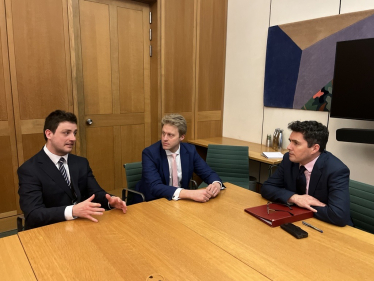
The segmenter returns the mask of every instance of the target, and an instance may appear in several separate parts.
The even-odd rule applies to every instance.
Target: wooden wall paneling
[[[41,150],[45,143],[44,135],[41,129],[41,133],[23,134],[22,135],[22,140],[24,151],[23,155],[24,159],[24,161],[26,161],[36,154],[38,152]]]
[[[18,179],[16,171],[17,171],[18,165],[14,118],[9,67],[6,18],[4,1],[0,1],[0,6],[0,101],[0,172],[0,218],[4,218],[1,221],[1,228],[4,232],[13,228],[11,223],[4,224],[4,220],[9,221],[10,216],[15,215],[20,212],[17,193],[18,189]]]
[[[8,212],[10,211],[14,211],[17,209],[16,200],[16,196],[17,188],[16,190],[17,185],[14,180],[14,166],[13,168],[14,161],[12,153],[11,145],[10,136],[1,136],[0,139],[0,168],[1,172],[0,177],[0,194],[1,192],[0,200],[0,213]]]
[[[121,146],[122,150],[121,161],[122,165],[121,165],[123,173],[122,174],[122,186],[127,187],[125,171],[123,167],[123,164],[134,162],[138,162],[142,160],[142,151],[145,146],[145,124],[139,124],[137,125],[133,125],[121,126],[121,141],[122,139]]]
[[[111,92],[112,88],[111,75],[112,77],[111,64],[111,58],[109,16],[109,5],[105,4],[88,1],[80,1],[80,23],[81,33],[82,55],[82,59],[84,63],[83,71],[84,91],[84,110],[85,114],[113,114],[113,105]]]
[[[209,137],[222,136],[222,127],[223,105],[224,90],[226,39],[227,13],[227,0],[199,0],[197,12],[197,45],[196,74],[196,87],[195,124],[196,138],[204,138]]]
[[[160,138],[161,126],[160,127],[161,117],[161,74],[161,40],[159,40],[161,35],[161,28],[160,30],[159,25],[161,18],[161,1],[158,1],[150,4],[150,10],[152,14],[152,23],[149,25],[152,30],[152,39],[150,43],[152,46],[152,56],[150,59],[150,79],[151,87],[150,85],[151,121],[151,143],[157,142]]]
[[[188,0],[164,0],[161,5],[162,9],[161,28],[161,49],[162,63],[161,67],[162,87],[162,115],[169,113],[192,113],[195,96],[195,69],[196,47],[196,10],[197,0],[192,1]],[[188,130],[188,138],[194,138],[194,129],[190,126]],[[194,123],[194,117],[192,114],[192,123]]]
[[[15,122],[19,165],[24,162],[24,154],[30,154],[24,147],[22,140],[22,121],[43,119],[52,111],[58,109],[73,111],[73,99],[72,94],[70,56],[68,26],[67,0],[56,1],[40,0],[31,1],[23,0],[14,1],[6,0],[7,22],[10,66]],[[41,134],[37,127],[32,133],[29,128],[29,133]]]
[[[89,161],[95,177],[100,186],[105,190],[112,190],[115,185],[114,175],[115,171],[114,159],[115,143],[115,133],[113,127],[90,127],[86,129],[87,140],[88,138],[89,140],[87,143],[87,158]]]
[[[144,43],[143,25],[131,25],[132,22],[142,22],[143,15],[142,11],[123,8],[118,7],[118,27],[121,31],[118,44],[119,53],[120,77],[120,103],[121,113],[144,112],[144,99],[145,95],[144,90],[144,77],[143,73],[144,69],[144,50],[138,48],[139,45],[143,45]],[[128,67],[129,63],[132,67]]]
[[[86,143],[81,141],[85,139],[85,130],[81,128],[85,128],[85,124],[80,121],[84,119],[84,95],[77,93],[83,93],[83,72],[81,40],[80,28],[79,7],[79,0],[68,0],[68,10],[69,32],[70,52],[71,54],[70,59],[71,63],[72,83],[72,88],[74,111],[78,119],[78,132],[75,146],[75,150],[78,155],[86,155]]]

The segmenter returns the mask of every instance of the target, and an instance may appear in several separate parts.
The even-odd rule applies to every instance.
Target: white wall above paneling
[[[341,0],[341,9],[340,13],[342,14],[344,13],[348,13],[366,10],[373,9],[374,9],[374,1],[372,0]]]
[[[353,120],[334,118],[330,118],[329,125],[329,133],[330,131],[329,141],[327,145],[327,149],[343,161],[349,168],[351,172],[350,177],[352,179],[374,185],[373,173],[374,161],[374,144],[363,144],[346,142],[336,141],[336,130],[343,128],[370,129],[374,129],[374,121],[365,121]]]
[[[335,15],[339,14],[339,6],[340,0],[277,0],[272,0],[271,9],[271,13],[270,26],[278,25],[295,22]]]
[[[265,140],[267,134],[273,134],[275,128],[283,129],[283,148],[286,149],[289,143],[288,139],[290,135],[291,131],[287,128],[289,123],[293,121],[301,121],[312,120],[317,121],[327,126],[328,112],[318,112],[301,110],[291,109],[286,109],[265,107],[264,116],[263,126],[264,130],[263,137],[263,143]]]
[[[266,47],[268,27],[288,23],[329,16],[338,15],[340,7],[342,13],[354,12],[363,10],[374,9],[374,0],[341,0],[341,7],[340,0],[266,0],[228,0],[228,18],[225,92],[223,126],[223,136],[241,139],[258,143],[264,142],[267,134],[273,134],[275,128],[282,128],[284,132],[284,141],[283,148],[287,147],[290,133],[287,127],[291,121],[315,120],[329,126],[330,138],[326,148],[343,161],[351,169],[351,179],[374,185],[373,171],[374,163],[374,145],[336,142],[336,129],[343,128],[359,128],[374,129],[374,121],[358,121],[342,119],[328,119],[328,113],[288,109],[263,107],[263,93]],[[267,178],[267,169],[261,169],[261,183]]]
[[[263,99],[264,75],[267,35],[269,20],[270,0],[228,0],[228,16],[226,58],[225,90],[224,105],[223,130],[223,136],[246,140],[259,143],[261,138],[263,107]]]

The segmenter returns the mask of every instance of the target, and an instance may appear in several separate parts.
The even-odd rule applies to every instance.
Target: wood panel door
[[[16,173],[18,165],[14,124],[13,109],[11,90],[8,53],[7,36],[4,1],[0,1],[0,171],[0,219],[9,217],[17,214],[17,201],[16,196],[18,188],[18,180]],[[15,218],[12,219],[15,223]]]
[[[78,34],[77,41],[77,89],[80,143],[79,148],[80,154],[87,157],[93,170],[95,176],[99,183],[105,190],[121,189],[126,185],[126,179],[123,164],[137,161],[141,161],[141,154],[143,149],[150,144],[151,135],[150,122],[150,69],[149,46],[149,5],[132,1],[86,0],[75,1],[73,9],[77,12],[73,16],[75,26],[74,33]]]

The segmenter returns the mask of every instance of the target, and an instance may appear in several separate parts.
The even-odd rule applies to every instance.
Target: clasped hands
[[[212,183],[207,188],[203,189],[194,190],[190,190],[182,189],[179,197],[182,199],[190,199],[199,202],[206,202],[210,199],[215,197],[220,193],[221,187],[220,183],[216,182]]]
[[[101,204],[92,202],[92,201],[95,197],[95,194],[94,194],[86,200],[80,203],[73,206],[73,210],[72,213],[74,217],[77,217],[86,218],[94,222],[98,222],[98,220],[91,216],[102,215],[105,210],[104,208],[101,208]],[[106,194],[106,197],[111,208],[121,209],[125,214],[127,210],[126,202],[122,201],[119,197],[114,196],[112,197],[108,194]]]

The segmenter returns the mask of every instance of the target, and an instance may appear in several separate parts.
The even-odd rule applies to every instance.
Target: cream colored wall
[[[225,91],[223,129],[223,136],[235,138],[259,143],[264,141],[267,134],[272,134],[276,127],[284,129],[284,140],[288,139],[290,133],[287,127],[288,123],[295,120],[316,120],[328,126],[330,133],[327,149],[341,159],[351,169],[351,179],[374,185],[374,179],[371,174],[374,168],[374,145],[340,142],[336,141],[336,129],[343,128],[355,128],[374,129],[374,121],[363,121],[329,118],[329,114],[325,112],[317,112],[289,109],[263,107],[263,93],[267,32],[269,26],[277,25],[334,15],[341,13],[348,13],[363,10],[374,9],[374,0],[341,0],[341,6],[339,0],[252,0],[228,0],[228,17]],[[266,167],[261,167],[260,180],[262,183],[267,177]],[[254,167],[254,175],[258,174],[258,167]],[[284,149],[287,145],[289,141],[284,141]]]

